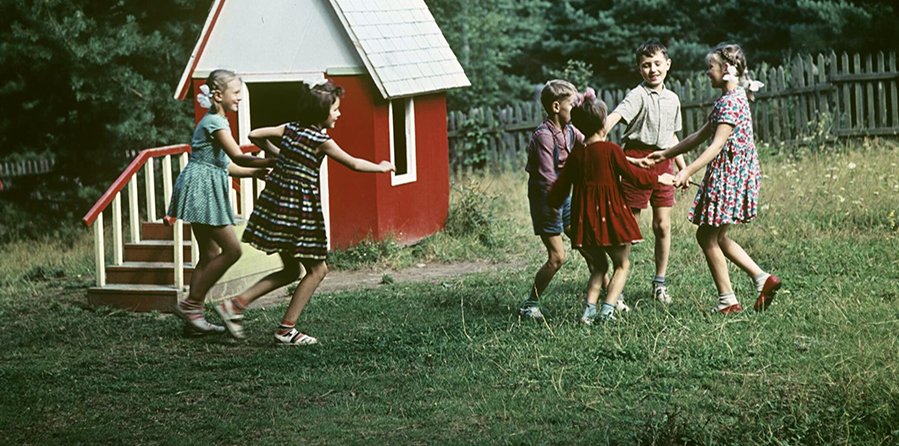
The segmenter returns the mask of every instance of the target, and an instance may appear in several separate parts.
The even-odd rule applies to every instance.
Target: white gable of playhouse
[[[192,77],[204,77],[215,68],[228,68],[247,78],[279,80],[296,80],[299,73],[322,73],[328,70],[365,70],[364,65],[349,39],[331,5],[325,0],[226,0],[216,21],[209,31],[209,36]]]

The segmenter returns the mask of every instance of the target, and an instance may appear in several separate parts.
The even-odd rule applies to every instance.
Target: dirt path
[[[522,267],[522,265],[514,263],[462,262],[458,263],[437,263],[419,264],[413,267],[400,270],[366,271],[345,271],[331,270],[315,293],[325,293],[357,289],[371,289],[382,285],[386,275],[390,277],[394,283],[435,282],[456,278],[469,274],[513,269]],[[288,296],[286,287],[260,299],[253,303],[253,307],[264,307],[282,303]]]

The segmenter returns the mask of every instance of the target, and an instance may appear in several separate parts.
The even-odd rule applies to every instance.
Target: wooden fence
[[[757,79],[765,84],[752,104],[753,121],[757,142],[772,144],[793,144],[836,137],[885,136],[899,135],[899,97],[896,52],[871,56],[837,54],[795,57],[784,66],[774,67],[763,66],[754,72]],[[494,108],[482,107],[470,109],[467,113],[452,110],[448,114],[451,168],[455,171],[474,166],[523,166],[526,147],[533,130],[544,118],[545,114],[539,102],[521,102]],[[701,127],[720,91],[712,88],[703,72],[685,80],[669,82],[667,86],[681,97],[683,127],[682,138]],[[624,97],[628,90],[599,90],[598,95],[612,110]],[[623,125],[617,125],[611,139],[619,142]]]

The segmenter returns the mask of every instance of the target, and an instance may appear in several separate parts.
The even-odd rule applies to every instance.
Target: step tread
[[[173,269],[175,265],[174,262],[159,262],[137,261],[126,261],[118,265],[107,265],[107,270],[121,270],[144,269],[155,269],[162,270]],[[193,270],[194,268],[192,262],[184,262],[184,270]]]
[[[146,246],[150,247],[167,246],[174,246],[174,240],[164,240],[144,239],[136,243],[132,242],[125,243],[125,246],[133,247]],[[189,239],[182,241],[182,245],[185,247],[190,247],[191,243]]]
[[[177,293],[178,289],[173,285],[159,285],[137,284],[107,284],[101,288],[96,286],[89,288],[89,292],[164,292]]]

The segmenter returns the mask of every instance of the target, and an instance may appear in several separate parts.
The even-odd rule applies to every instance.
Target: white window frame
[[[396,166],[395,151],[394,118],[393,109],[394,101],[403,101],[405,105],[406,160],[407,172],[404,174],[391,173],[391,185],[394,186],[411,183],[417,181],[417,174],[415,132],[414,102],[412,97],[391,100],[388,107],[389,115],[388,121],[390,142],[390,153],[391,161]]]

